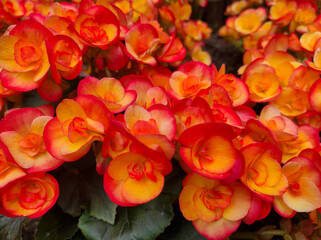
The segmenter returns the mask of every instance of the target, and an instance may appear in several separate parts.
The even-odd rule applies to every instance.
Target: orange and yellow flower
[[[125,37],[125,43],[127,52],[130,57],[141,62],[151,65],[156,65],[156,59],[152,56],[156,50],[160,41],[159,37],[158,32],[155,27],[149,24],[134,24],[128,31]]]
[[[188,62],[180,66],[177,71],[173,72],[169,80],[169,83],[172,89],[168,92],[176,99],[193,98],[200,90],[208,88],[212,82],[211,70],[209,66],[199,62],[195,62],[191,61],[193,62]]]
[[[11,217],[17,217],[24,216],[30,218],[37,218],[41,216],[47,212],[56,202],[59,194],[59,187],[57,182],[55,178],[48,174],[43,172],[29,174],[10,183],[0,190],[1,198],[1,205],[2,205],[0,210],[1,214]]]
[[[321,207],[321,174],[320,170],[316,166],[309,158],[301,156],[290,159],[282,168],[282,171],[288,180],[289,186],[286,191],[283,195],[275,199],[274,204],[274,208],[283,216],[288,217],[294,214],[292,212],[310,212]]]
[[[91,46],[98,47],[104,49],[108,48],[108,46],[115,42],[119,38],[120,30],[120,24],[118,19],[113,12],[106,8],[100,5],[96,5],[89,8],[83,13],[77,16],[75,23],[75,28],[77,32],[85,43]]]
[[[263,198],[267,200],[273,200],[273,196],[279,196],[284,193],[288,186],[288,182],[286,177],[282,172],[281,166],[282,152],[278,148],[271,144],[265,143],[254,143],[247,146],[241,149],[245,161],[244,172],[240,180],[254,192],[259,195]]]
[[[206,177],[216,179],[223,179],[229,177],[238,177],[240,169],[240,158],[237,149],[233,146],[232,140],[234,137],[234,133],[231,127],[222,123],[204,123],[186,129],[180,136],[178,142],[181,143],[180,154],[187,166],[199,174]]]
[[[236,31],[244,35],[250,34],[253,33],[258,30],[264,20],[265,20],[266,16],[266,12],[265,8],[259,8],[257,9],[248,9],[241,13],[235,20],[234,26]]]
[[[239,182],[234,182],[231,184],[225,184],[217,180],[209,179],[201,176],[196,173],[190,173],[185,178],[183,182],[183,189],[180,195],[179,200],[180,208],[183,215],[187,220],[192,221],[194,226],[199,233],[209,239],[223,240],[227,237],[235,231],[236,231],[241,222],[241,219],[247,215],[251,205],[251,194],[249,190]]]
[[[162,163],[157,161],[150,156],[146,156],[140,153],[128,152],[115,157],[109,164],[104,177],[104,189],[113,202],[121,206],[133,206],[150,201],[159,195],[163,188],[164,182],[164,177],[171,165],[168,160]]]
[[[39,23],[33,20],[25,20],[16,25],[10,32],[9,35],[0,37],[0,67],[2,70],[0,74],[0,78],[3,86],[16,91],[29,91],[38,88],[44,81],[50,65],[48,59],[45,41],[49,40],[53,36],[51,32]]]
[[[3,150],[9,154],[11,154],[15,162],[22,168],[29,172],[47,171],[56,168],[64,162],[51,156],[47,150],[43,138],[43,132],[46,125],[53,117],[43,114],[40,110],[33,108],[24,108],[11,111],[4,117],[0,123],[1,129],[0,134],[0,138],[4,146]],[[23,123],[20,119],[24,119]]]
[[[104,103],[107,108],[113,113],[118,113],[123,111],[131,104],[135,101],[136,97],[136,93],[132,90],[125,90],[121,83],[117,79],[113,78],[103,78],[99,80],[93,77],[87,77],[80,81],[78,85],[77,92],[78,96],[83,95],[91,95],[95,96]]]
[[[105,132],[108,128],[111,118],[111,114],[110,112],[103,103],[93,96],[87,95],[79,96],[75,99],[65,99],[57,106],[56,113],[57,116],[48,122],[44,130],[44,136],[43,136],[48,152],[58,159],[65,161],[75,161],[88,152],[91,146],[92,142],[96,140],[103,141]]]

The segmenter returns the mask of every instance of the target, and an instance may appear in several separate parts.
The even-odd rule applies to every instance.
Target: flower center
[[[43,137],[37,134],[33,133],[28,133],[25,137],[20,139],[18,143],[20,147],[20,150],[25,153],[31,157],[33,157],[37,155],[38,153],[45,152],[46,150],[45,143],[44,145]]]
[[[188,76],[183,80],[182,87],[185,94],[190,94],[194,93],[199,89],[200,83],[200,79],[198,77],[194,76]]]
[[[27,209],[34,209],[38,208],[42,206],[46,200],[46,195],[44,187],[39,183],[32,181],[28,181],[22,186],[21,191],[19,197],[19,201],[21,205]]]
[[[104,29],[102,29],[94,19],[86,19],[82,24],[81,29],[81,33],[84,37],[89,39],[90,41],[94,43],[98,42],[107,41],[108,39],[108,37]]]
[[[138,180],[141,180],[144,176],[145,171],[146,169],[144,163],[137,163],[133,164],[133,163],[129,165],[128,164],[127,170],[130,178]]]
[[[15,59],[18,64],[23,67],[27,67],[37,62],[42,58],[43,52],[40,47],[35,44],[35,43],[28,40],[21,39],[15,43],[14,49],[14,53]],[[35,67],[38,66],[37,64]]]

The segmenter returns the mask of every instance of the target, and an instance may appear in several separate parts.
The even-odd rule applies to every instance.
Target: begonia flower
[[[53,36],[51,32],[39,23],[32,20],[24,20],[18,24],[10,31],[9,35],[3,36],[0,39],[0,68],[3,68],[0,74],[1,81],[4,86],[10,89],[18,91],[29,91],[38,88],[44,81],[50,65],[48,59],[45,41],[49,40]]]
[[[192,221],[195,228],[199,233],[208,239],[222,240],[229,236],[236,231],[240,224],[242,219],[247,215],[251,205],[251,192],[239,182],[234,182],[228,185],[217,180],[205,178],[195,173],[190,173],[185,178],[183,182],[183,189],[180,195],[179,200],[180,208],[183,215],[187,220]]]
[[[24,216],[28,218],[37,218],[45,214],[56,203],[59,193],[59,187],[57,182],[55,178],[48,174],[43,172],[29,174],[10,183],[0,190],[1,200],[1,206],[0,210],[1,214],[11,217],[19,217]]]
[[[111,118],[111,114],[110,112],[103,103],[93,96],[87,95],[79,96],[74,100],[70,99],[64,99],[57,107],[56,112],[57,116],[50,120],[47,124],[44,130],[44,136],[43,136],[46,147],[49,153],[58,159],[65,161],[75,161],[87,153],[91,147],[92,142],[96,140],[99,141],[103,141],[105,132],[107,129]]]

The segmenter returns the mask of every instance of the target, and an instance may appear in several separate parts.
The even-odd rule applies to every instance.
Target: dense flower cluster
[[[210,56],[200,48],[211,32],[204,22],[190,20],[191,6],[188,1],[181,0],[166,2],[154,0],[113,1],[87,0],[67,2],[5,0],[0,2],[0,13],[8,27],[0,38],[0,95],[5,114],[0,123],[0,198],[0,213],[9,217],[23,216],[34,218],[41,216],[54,205],[59,195],[58,182],[46,172],[55,169],[65,162],[76,161],[89,152],[94,142],[101,142],[95,147],[97,173],[104,176],[104,189],[111,200],[120,206],[129,207],[145,203],[157,197],[163,190],[165,178],[172,170],[175,158],[187,174],[178,200],[183,217],[192,222],[197,231],[208,239],[224,239],[236,231],[242,221],[249,225],[266,217],[273,207],[281,216],[292,217],[297,212],[315,213],[321,206],[321,164],[319,131],[321,127],[321,107],[319,97],[321,89],[321,44],[321,18],[317,16],[314,1],[279,0],[269,1],[270,21],[265,22],[268,12],[263,6],[256,9],[248,8],[261,2],[243,1],[233,3],[226,12],[233,15],[220,31],[221,35],[242,38],[245,47],[244,64],[239,70],[240,78],[225,72],[225,65],[218,70],[211,62]],[[35,90],[45,101],[57,103],[55,108],[50,104],[32,108],[18,108],[22,93]],[[78,81],[77,89],[69,94],[69,98],[61,99],[69,87],[68,80]],[[251,107],[254,103],[267,103],[258,116]],[[279,32],[287,26],[291,32],[289,35]]]

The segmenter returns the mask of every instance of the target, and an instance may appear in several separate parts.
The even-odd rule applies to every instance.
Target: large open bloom
[[[216,180],[206,178],[201,176],[196,173],[189,173],[183,181],[183,189],[180,195],[179,200],[180,208],[184,217],[188,220],[193,222],[193,224],[197,231],[204,236],[209,239],[221,240],[227,237],[237,229],[241,222],[241,219],[247,215],[251,205],[251,194],[249,190],[239,182],[234,182],[228,185]]]
[[[104,188],[109,197],[116,203],[121,206],[133,206],[150,201],[159,195],[163,188],[164,182],[164,176],[165,168],[168,168],[169,161],[165,164],[156,161],[152,158],[144,155],[132,152],[128,152],[118,156],[111,161],[105,173],[104,182]]]
[[[226,124],[216,123],[203,123],[186,129],[180,136],[178,141],[182,144],[180,151],[181,156],[187,166],[197,173],[209,178],[218,179],[223,179],[229,177],[237,177],[240,170],[240,161],[238,153],[232,142],[234,135],[232,128]]]
[[[111,114],[104,104],[93,96],[87,95],[79,96],[75,99],[64,99],[57,107],[56,112],[57,116],[50,120],[47,124],[44,130],[44,136],[43,136],[48,152],[56,158],[65,161],[74,161],[85,155],[90,150],[92,142],[96,140],[103,141],[105,132],[107,129],[111,118]]]
[[[175,99],[192,98],[201,90],[207,88],[212,84],[211,68],[204,64],[199,62],[195,62],[191,61],[180,66],[177,71],[173,72],[169,80],[169,82],[171,89],[169,92]]]
[[[29,91],[38,88],[44,81],[50,65],[48,59],[45,41],[49,39],[53,36],[51,32],[39,23],[33,20],[25,20],[16,25],[10,32],[9,35],[7,35],[0,37],[0,68],[3,68],[0,74],[0,78],[3,85],[4,86],[10,89],[18,91]]]
[[[48,115],[37,109],[31,108],[24,108],[11,111],[0,121],[0,138],[3,144],[3,150],[6,155],[12,155],[14,160],[21,168],[25,169],[29,172],[45,171],[53,169],[61,165],[63,161],[54,158],[47,150],[43,138],[43,132],[46,125],[53,117]]]
[[[113,12],[106,8],[100,5],[96,5],[87,9],[83,14],[78,15],[75,21],[75,28],[78,33],[83,41],[88,45],[97,47],[105,49],[110,45],[115,42],[118,38],[120,33],[120,25],[119,21]]]
[[[243,175],[241,177],[241,181],[253,191],[259,195],[267,200],[273,201],[273,196],[279,196],[284,193],[288,186],[288,182],[285,176],[282,172],[281,165],[282,156],[282,152],[272,144],[264,143],[256,143],[245,146],[241,151],[245,160],[245,167]]]
[[[288,180],[289,186],[283,195],[274,199],[274,208],[283,216],[287,217],[291,217],[296,212],[310,212],[321,207],[321,177],[320,166],[318,162],[315,163],[310,159],[304,156],[299,156],[291,159],[282,167],[282,171]]]
[[[47,212],[56,202],[59,194],[59,187],[56,179],[47,173],[40,172],[36,173],[29,174],[10,183],[0,190],[1,198],[1,206],[0,210],[1,214],[11,217],[25,216],[29,218],[36,218],[41,216]]]
[[[130,28],[125,37],[125,42],[127,53],[130,57],[141,62],[151,65],[156,65],[156,61],[153,55],[157,48],[160,41],[158,32],[154,26],[150,24],[136,24]]]

